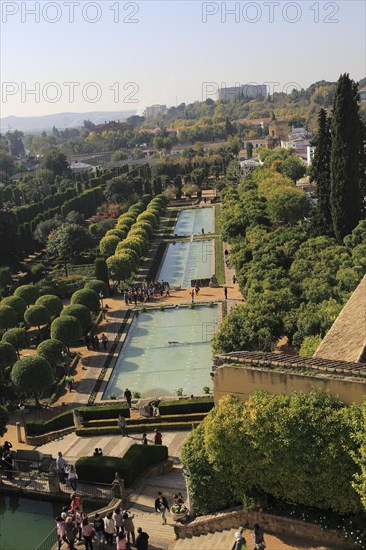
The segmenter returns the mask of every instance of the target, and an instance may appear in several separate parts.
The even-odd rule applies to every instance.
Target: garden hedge
[[[160,415],[174,415],[196,413],[200,413],[209,412],[214,406],[214,401],[212,396],[207,398],[195,399],[188,399],[165,401],[161,401],[159,405],[159,411]]]
[[[124,481],[126,486],[131,485],[136,478],[147,468],[168,459],[168,447],[161,445],[145,445],[133,444],[122,458],[106,456],[90,457],[82,457],[77,460],[76,465],[76,469],[79,479],[83,481],[112,484],[116,471],[119,475]]]
[[[73,426],[73,410],[68,410],[48,420],[30,420],[26,422],[26,427],[28,435],[39,435],[43,434],[64,428]],[[77,409],[86,421],[100,419],[118,419],[119,414],[121,414],[126,418],[130,418],[130,410],[127,404],[121,404],[119,405],[104,406],[82,407]],[[116,433],[120,433],[118,426],[116,429]]]
[[[181,431],[185,430],[189,431],[200,424],[199,420],[191,422],[162,423],[150,424],[145,424],[129,426],[127,423],[127,428],[130,433],[152,433],[156,428],[163,432],[172,431]],[[121,433],[117,425],[115,426],[104,427],[80,428],[76,430],[76,435],[83,437],[110,435],[117,435]]]
[[[132,431],[137,427],[143,426],[147,431],[151,431],[150,425],[154,425],[154,429],[157,424],[166,425],[172,423],[185,423],[200,422],[206,417],[207,413],[192,413],[192,414],[172,416],[166,416],[132,419],[128,421],[127,428]],[[83,427],[86,428],[92,428],[115,427],[114,420],[115,419],[99,418],[94,420],[86,421]]]

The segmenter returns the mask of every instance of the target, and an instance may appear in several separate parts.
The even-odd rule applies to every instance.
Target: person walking
[[[98,513],[96,513],[94,519],[94,526],[95,534],[99,547],[103,545],[104,545],[104,522],[103,520]]]
[[[61,452],[58,452],[58,455],[56,459],[56,467],[60,483],[65,484],[65,468],[66,464]]]
[[[99,339],[97,335],[94,335],[94,340],[95,348],[98,352],[100,348],[100,344]]]
[[[75,493],[72,493],[71,496],[71,501],[70,508],[73,513],[76,509],[82,511],[83,508],[82,504],[81,497]]]
[[[70,485],[70,487],[74,490],[72,491],[76,491],[78,477],[74,466],[72,465],[70,465],[68,473],[68,481]]]
[[[202,226],[201,232],[203,236],[205,233],[205,231],[203,227]]]
[[[104,351],[105,350],[107,349],[108,340],[107,336],[103,333],[101,339]]]
[[[129,407],[130,408],[132,408],[132,396],[131,392],[127,387],[124,393],[124,396]]]
[[[137,532],[138,534],[135,543],[135,547],[139,550],[148,550],[148,545],[149,535],[145,532],[143,531],[141,527],[138,527]]]
[[[106,539],[106,543],[109,544],[113,545],[113,536],[115,532],[115,523],[113,519],[113,513],[111,512],[110,511],[104,519],[104,527]]]
[[[170,511],[170,509],[166,498],[163,494],[163,493],[159,491],[158,493],[158,497],[155,501],[155,507],[156,513],[160,513],[162,518],[162,522],[164,526],[167,523],[166,516],[166,510]]]
[[[266,546],[264,538],[264,533],[262,529],[258,523],[254,524],[254,529],[252,534],[252,538],[255,546],[254,547],[255,550],[263,550],[267,547]]]
[[[64,524],[66,539],[69,545],[69,550],[75,550],[74,544],[76,535],[77,533],[77,527],[73,520],[72,516],[68,516],[65,520],[65,524]]]
[[[130,537],[132,540],[132,544],[135,544],[135,527],[133,522],[134,516],[133,514],[129,514],[126,509],[123,515],[123,517],[124,527],[128,542],[130,545]]]
[[[143,433],[141,440],[141,444],[146,445],[148,444],[147,435],[146,433]]]
[[[93,550],[93,543],[92,541],[94,533],[94,525],[89,521],[88,517],[85,517],[82,522],[82,535],[84,539],[85,543],[85,550]]]
[[[73,378],[71,374],[68,374],[66,377],[67,387],[70,393],[72,392],[73,386]]]
[[[161,432],[159,432],[156,428],[154,431],[154,444],[157,445],[161,445],[162,443],[162,436]]]
[[[244,529],[243,527],[240,527],[238,531],[235,534],[235,541],[233,545],[232,550],[247,550],[246,541],[246,540],[243,535]]]
[[[67,542],[66,538],[65,529],[65,520],[60,516],[55,518],[55,522],[56,520],[56,525],[58,540],[58,550],[62,550],[61,549],[63,542]]]
[[[121,431],[122,437],[128,436],[127,428],[127,424],[125,418],[120,413],[118,420],[118,425]]]
[[[228,297],[228,290],[226,286],[224,288],[224,295],[226,301]]]

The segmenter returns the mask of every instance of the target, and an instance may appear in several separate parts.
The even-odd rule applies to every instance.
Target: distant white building
[[[219,89],[218,94],[218,100],[231,100],[233,101],[237,99],[264,99],[267,95],[267,85],[248,84],[240,85],[239,84],[233,87],[223,87]]]
[[[304,160],[308,161],[308,148],[311,147],[311,142],[312,134],[303,128],[293,128],[288,137],[288,141],[281,140],[281,148],[293,148],[298,155]]]
[[[70,167],[71,171],[74,173],[95,172],[97,167],[94,166],[83,162],[77,161],[73,161],[75,162],[71,162]]]
[[[155,105],[150,106],[146,107],[145,112],[145,117],[148,119],[156,118],[157,116],[165,114],[167,112],[167,108],[166,105],[155,104],[157,105]]]

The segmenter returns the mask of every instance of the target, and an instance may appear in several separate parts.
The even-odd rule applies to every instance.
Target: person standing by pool
[[[124,396],[126,400],[129,407],[130,408],[132,408],[132,396],[131,392],[127,387],[124,393]]]
[[[85,550],[93,550],[93,542],[92,542],[94,530],[94,525],[89,521],[88,517],[85,517],[82,522],[82,533],[85,543]]]
[[[205,231],[203,227],[202,226],[201,232],[203,236],[205,233]]]
[[[65,533],[67,541],[69,544],[69,550],[75,550],[74,545],[76,535],[77,531],[77,528],[71,516],[68,516],[65,521],[64,527],[65,529]]]
[[[226,285],[224,288],[224,295],[226,301],[228,297],[228,291]]]
[[[104,522],[103,520],[98,513],[96,513],[94,519],[94,526],[95,534],[99,547],[100,548],[102,544],[104,547]]]
[[[58,550],[62,550],[61,549],[63,542],[67,542],[66,538],[65,529],[65,520],[60,516],[55,518],[55,522],[56,520],[56,525],[58,540]]]
[[[147,435],[146,433],[143,433],[141,440],[141,444],[146,445],[148,444]]]
[[[118,420],[118,425],[121,431],[122,437],[128,436],[127,428],[127,424],[125,418],[120,413]]]
[[[101,339],[104,350],[108,349],[107,348],[108,340],[107,336],[103,333]]]

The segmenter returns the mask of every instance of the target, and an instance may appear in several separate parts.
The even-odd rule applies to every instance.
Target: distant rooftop
[[[322,358],[332,360],[338,360],[349,361],[359,363],[366,360],[366,275],[351,296],[322,342],[314,354],[313,358]]]

